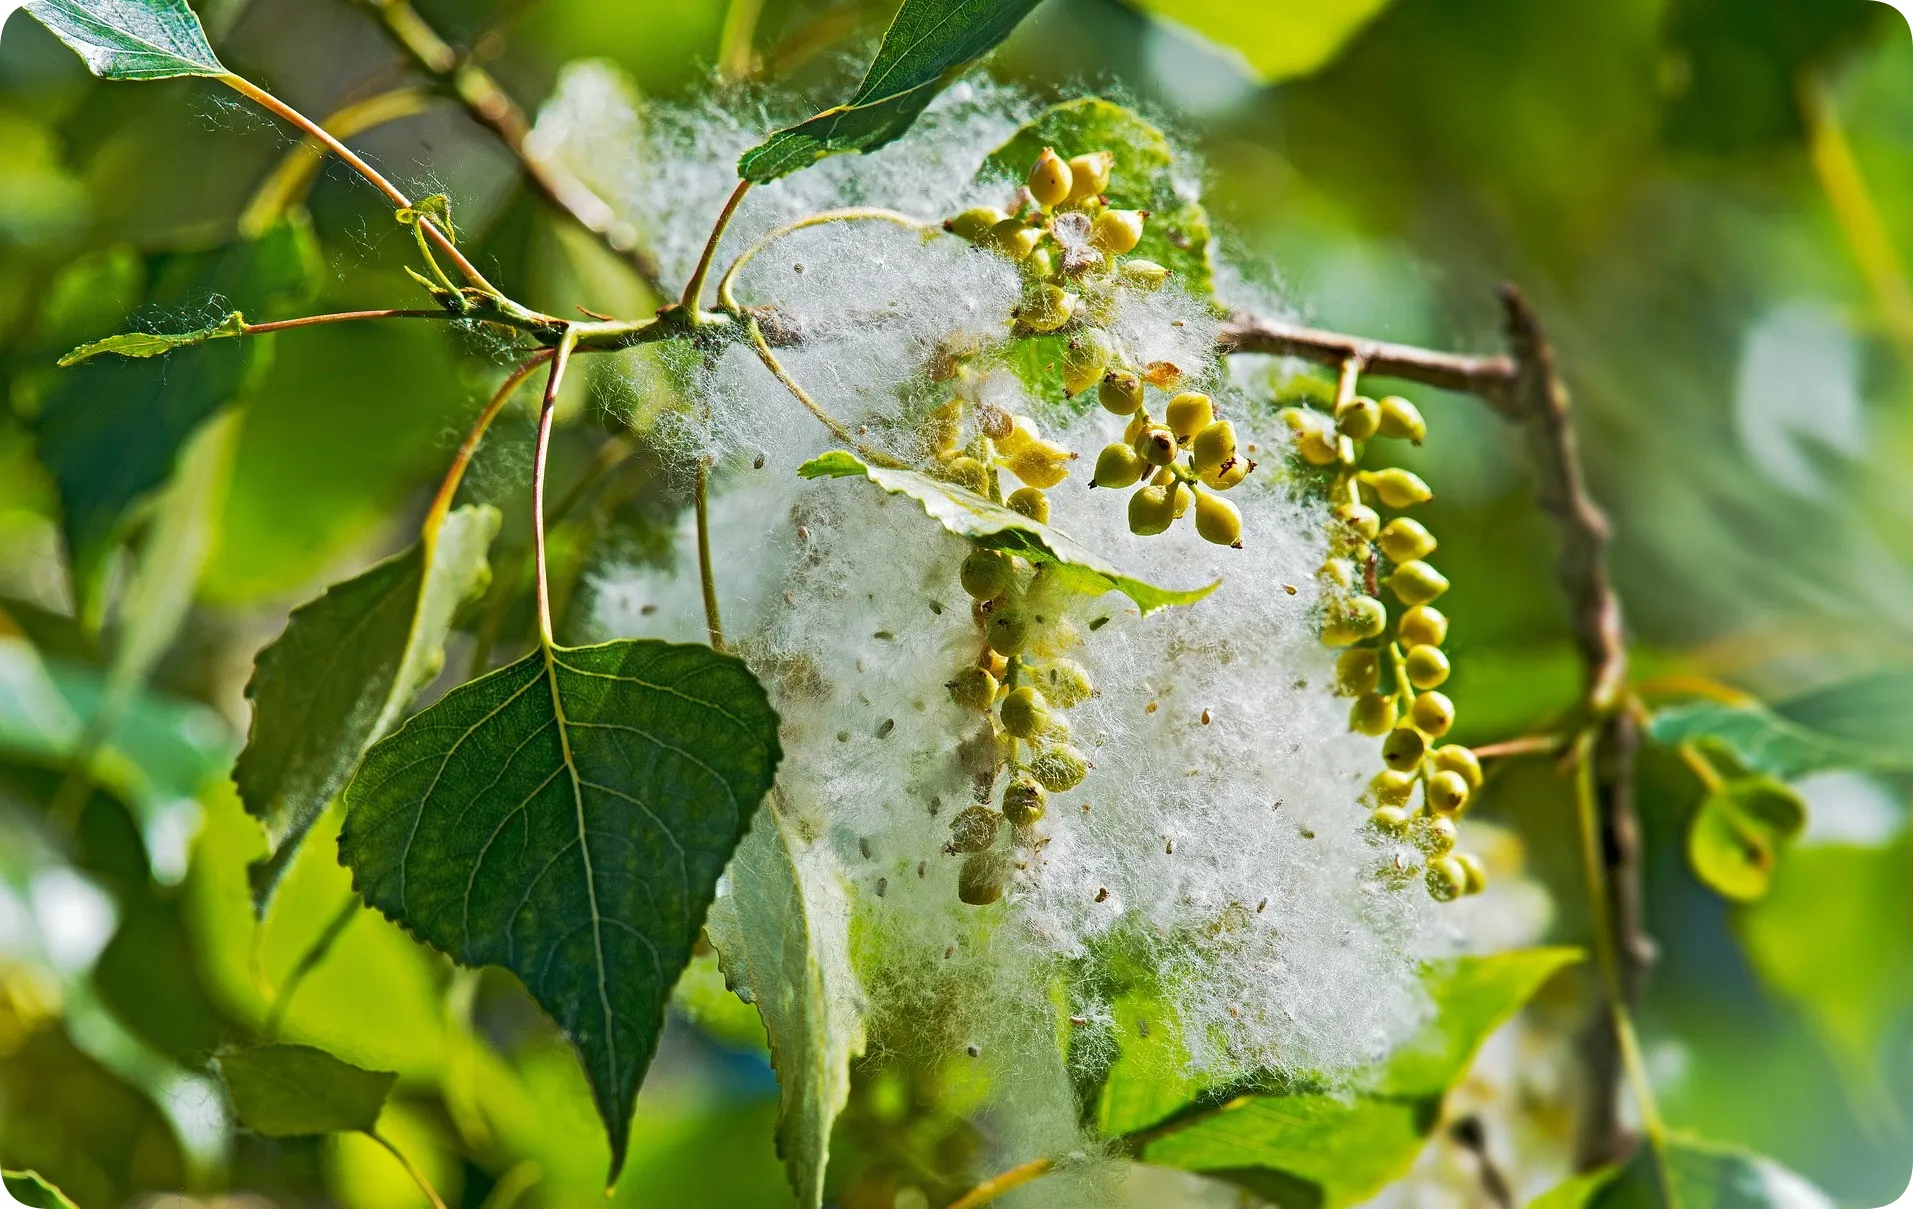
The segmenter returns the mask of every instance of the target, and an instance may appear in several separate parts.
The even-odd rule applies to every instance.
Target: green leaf
[[[483,592],[490,579],[486,553],[502,519],[496,509],[479,504],[454,510],[418,544],[292,611],[283,633],[259,652],[246,694],[252,705],[249,739],[232,772],[246,810],[266,824],[272,854],[253,869],[256,908],[262,913],[308,830],[350,775],[369,746],[396,724],[405,708],[442,667],[444,642],[459,605]]]
[[[1779,849],[1799,835],[1806,823],[1806,807],[1798,793],[1770,777],[1747,777],[1730,780],[1701,801],[1687,835],[1687,854],[1698,879],[1727,899],[1748,903],[1764,896],[1770,887]]]
[[[832,451],[801,466],[798,473],[806,479],[864,476],[887,492],[911,498],[948,531],[986,548],[1008,551],[1040,564],[1055,565],[1073,589],[1092,595],[1118,590],[1133,600],[1145,615],[1156,608],[1196,603],[1220,585],[1221,580],[1201,588],[1182,591],[1161,588],[1123,574],[1068,536],[959,486],[914,471],[871,466],[847,451]]]
[[[850,101],[776,133],[740,158],[739,177],[758,184],[767,183],[839,152],[875,150],[903,135],[941,89],[1004,40],[1039,0],[904,0],[858,90]]]
[[[1741,1150],[1686,1136],[1670,1136],[1660,1156],[1644,1141],[1626,1163],[1578,1175],[1536,1199],[1529,1209],[1664,1209],[1670,1191],[1680,1209],[1777,1209],[1825,1199],[1798,1175],[1770,1159]]]
[[[1659,743],[1708,742],[1727,750],[1746,770],[1789,780],[1835,767],[1895,772],[1913,770],[1913,749],[1904,740],[1913,730],[1913,676],[1903,671],[1881,671],[1826,687],[1770,706],[1754,702],[1731,705],[1703,701],[1658,710],[1649,726],[1649,735]]]
[[[649,641],[621,641],[583,648],[540,647],[518,662],[456,689],[372,747],[345,793],[347,815],[339,850],[366,902],[465,965],[501,964],[515,973],[576,1046],[611,1141],[613,1179],[623,1163],[637,1088],[653,1053],[672,985],[688,962],[718,880],[772,780],[779,759],[778,722],[762,687],[739,660],[704,647]]]
[[[1147,1144],[1140,1157],[1150,1163],[1207,1173],[1255,1188],[1270,1187],[1269,1172],[1290,1178],[1273,1182],[1292,1185],[1297,1180],[1318,1190],[1321,1209],[1361,1202],[1410,1167],[1435,1119],[1434,1105],[1411,1101],[1309,1094],[1286,1096],[1244,1096],[1228,1102],[1186,1126]]]
[[[118,334],[81,345],[58,359],[57,366],[68,368],[103,354],[111,354],[134,359],[160,356],[177,349],[219,339],[245,335],[246,324],[240,312],[232,312],[222,319],[195,330],[181,333],[130,332]]]
[[[769,1042],[781,1096],[775,1139],[799,1205],[814,1209],[822,1203],[831,1130],[850,1093],[850,1060],[865,1051],[865,1029],[850,963],[848,926],[849,910],[841,883],[826,869],[804,879],[775,794],[771,795],[729,866],[730,892],[712,906],[706,926],[730,985],[758,1007]]]
[[[77,1205],[63,1194],[59,1189],[32,1170],[21,1171],[3,1170],[0,1174],[0,1185],[17,1203],[30,1209],[78,1209]]]
[[[131,505],[168,480],[187,437],[220,408],[246,392],[266,366],[270,345],[257,337],[187,347],[157,366],[120,358],[94,359],[57,373],[34,421],[40,458],[55,482],[76,591],[83,604],[94,601],[97,576]],[[307,288],[316,269],[316,251],[306,227],[286,222],[253,241],[236,242],[207,252],[156,255],[147,259],[144,306],[164,312],[197,308],[214,298],[250,313],[268,312]]]
[[[254,1132],[277,1139],[373,1129],[397,1078],[397,1073],[364,1070],[311,1046],[277,1044],[224,1053],[215,1060],[229,1090],[238,1120]]]
[[[1315,0],[1307,4],[1245,4],[1235,0],[1130,0],[1134,5],[1238,54],[1245,66],[1267,84],[1312,73],[1327,63],[1388,5],[1391,0]]]
[[[1194,297],[1213,300],[1214,289],[1210,223],[1202,206],[1179,191],[1173,150],[1162,132],[1128,108],[1100,98],[1084,98],[1059,104],[1043,111],[988,157],[979,172],[979,178],[1020,181],[1046,146],[1065,157],[1107,149],[1114,157],[1107,197],[1115,208],[1148,210],[1150,215],[1133,256],[1158,263],[1173,271],[1173,280]]]
[[[1113,1138],[1144,1129],[1187,1109],[1203,1090],[1189,1071],[1190,1060],[1186,1046],[1172,1016],[1157,996],[1139,990],[1118,996],[1112,1004],[1115,1033],[1120,1039],[1120,1054],[1110,1068],[1097,1103],[1097,1125],[1104,1136]]]
[[[1485,956],[1465,956],[1429,964],[1421,978],[1433,1004],[1432,1014],[1421,1030],[1391,1053],[1372,1088],[1375,1093],[1409,1097],[1442,1095],[1463,1076],[1484,1040],[1518,1011],[1555,973],[1582,960],[1585,954],[1577,948],[1556,946],[1517,950]]]
[[[184,0],[27,0],[23,7],[80,56],[94,75],[110,79],[149,80],[188,75],[220,76],[229,74],[211,50],[197,16]]]

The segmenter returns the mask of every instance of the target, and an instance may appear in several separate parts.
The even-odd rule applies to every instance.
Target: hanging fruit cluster
[[[1369,785],[1373,824],[1384,833],[1408,839],[1425,856],[1424,881],[1431,896],[1445,902],[1486,887],[1480,861],[1456,849],[1457,821],[1482,783],[1481,766],[1474,752],[1461,745],[1437,743],[1455,723],[1454,703],[1439,690],[1451,671],[1443,646],[1449,621],[1433,602],[1449,588],[1448,580],[1427,561],[1438,542],[1425,526],[1408,515],[1396,515],[1384,522],[1382,512],[1401,513],[1433,499],[1425,481],[1403,468],[1358,469],[1365,443],[1376,436],[1422,443],[1426,422],[1411,401],[1393,396],[1377,400],[1355,394],[1357,365],[1345,366],[1332,414],[1306,407],[1285,407],[1279,416],[1295,434],[1294,452],[1307,464],[1332,470],[1329,556],[1318,572],[1324,587],[1323,642],[1342,651],[1336,662],[1337,692],[1352,698],[1350,729],[1382,738],[1383,769]],[[1398,603],[1394,615],[1381,598],[1384,591]]]

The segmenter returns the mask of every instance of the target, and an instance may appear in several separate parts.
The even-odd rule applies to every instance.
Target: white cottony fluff
[[[1171,288],[1127,300],[1114,332],[1139,361],[1172,360],[1208,383],[1263,467],[1230,495],[1245,518],[1242,550],[1205,544],[1186,518],[1162,537],[1135,538],[1125,526],[1125,494],[1086,487],[1095,454],[1124,424],[1098,409],[1038,418],[1080,458],[1051,494],[1054,524],[1136,577],[1171,588],[1222,582],[1203,602],[1142,615],[1118,593],[1072,604],[1070,656],[1087,668],[1100,694],[1064,715],[1093,768],[1079,788],[1051,796],[1038,849],[1001,903],[980,910],[958,903],[948,820],[972,800],[963,746],[984,724],[952,703],[944,685],[981,647],[957,570],[968,548],[909,502],[860,479],[803,482],[796,467],[835,443],[744,346],[693,373],[692,406],[667,442],[682,455],[717,459],[712,525],[726,632],[769,685],[784,721],[781,786],[817,861],[852,886],[848,931],[876,1042],[986,1064],[1008,1154],[1065,1153],[1084,1144],[1058,1037],[1074,1034],[1073,1061],[1088,1067],[1113,1057],[1113,996],[1134,980],[1155,984],[1157,1024],[1180,1036],[1192,1077],[1218,1084],[1272,1069],[1336,1079],[1381,1055],[1422,1019],[1416,965],[1453,944],[1452,928],[1416,882],[1391,890],[1381,874],[1399,854],[1367,829],[1361,788],[1380,766],[1376,740],[1352,735],[1314,615],[1327,509],[1287,482],[1283,428],[1210,357],[1216,323],[1205,306]],[[776,242],[743,273],[740,298],[785,312],[805,338],[779,355],[811,396],[871,444],[914,457],[916,421],[950,394],[923,374],[938,341],[959,330],[987,343],[1006,340],[1017,275],[1003,261],[954,240],[865,221],[829,224]],[[616,95],[600,73],[574,67],[538,129],[543,154],[589,158],[593,182],[657,245],[668,275],[682,279],[730,185],[735,155],[761,126],[715,111],[632,112],[628,155],[569,141],[578,111]],[[910,137],[874,156],[844,156],[747,196],[717,266],[781,221],[845,204],[889,206],[931,221],[1002,192],[971,185],[976,168],[1025,116],[1022,100],[975,92],[945,98]],[[601,636],[703,636],[687,519],[676,577],[644,567],[601,574],[588,586]],[[1034,411],[1013,376],[997,374],[982,389],[1012,411]],[[1058,1179],[1049,1195],[1087,1196],[1080,1185]]]

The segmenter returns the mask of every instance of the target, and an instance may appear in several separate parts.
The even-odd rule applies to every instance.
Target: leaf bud
[[[992,226],[981,242],[992,250],[1010,260],[1020,262],[1027,258],[1043,240],[1044,232],[1039,228],[1029,226],[1019,219],[1005,218]]]
[[[1175,520],[1175,500],[1169,488],[1161,486],[1144,486],[1131,495],[1127,510],[1128,524],[1132,533],[1142,536],[1164,533]]]
[[[1177,440],[1172,430],[1164,425],[1152,423],[1146,426],[1135,442],[1136,451],[1150,464],[1156,466],[1166,466],[1176,459],[1178,451]]]
[[[1343,601],[1330,603],[1322,632],[1322,641],[1330,647],[1344,647],[1377,636],[1385,629],[1387,622],[1386,609],[1378,599],[1364,595],[1355,595]]]
[[[1040,524],[1047,524],[1050,513],[1050,506],[1048,497],[1041,489],[1031,486],[1025,486],[1011,493],[1005,502],[1010,509]]]
[[[1082,753],[1072,746],[1065,744],[1048,748],[1032,760],[1029,767],[1030,774],[1047,792],[1058,793],[1073,789],[1083,781],[1088,769],[1088,764]]]
[[[1071,166],[1051,149],[1046,147],[1028,173],[1026,181],[1030,192],[1039,205],[1047,209],[1055,206],[1069,197],[1073,181]]]
[[[1380,425],[1380,407],[1374,400],[1363,396],[1353,396],[1338,405],[1335,412],[1336,426],[1339,432],[1353,440],[1365,440],[1374,435]]]
[[[1438,691],[1431,690],[1417,695],[1411,704],[1410,717],[1414,725],[1422,732],[1432,737],[1440,737],[1452,727],[1455,717],[1453,702],[1444,694]]]
[[[1417,780],[1413,773],[1384,769],[1370,781],[1370,790],[1378,804],[1392,806],[1403,806],[1411,799]]]
[[[1401,396],[1387,396],[1380,401],[1379,431],[1382,436],[1397,439],[1407,439],[1418,446],[1426,437],[1426,424],[1421,414],[1414,404]]]
[[[1016,777],[1006,786],[1003,797],[1003,816],[1015,826],[1026,826],[1039,820],[1043,815],[1048,794],[1032,775],[1023,774]]]
[[[1108,189],[1114,158],[1113,154],[1105,149],[1072,157],[1068,161],[1071,178],[1071,186],[1065,204],[1072,204],[1100,195]]]
[[[1216,474],[1236,459],[1237,443],[1234,427],[1230,421],[1223,419],[1212,421],[1195,434],[1191,447],[1191,462],[1194,469],[1205,478]],[[1170,405],[1172,412],[1175,405],[1173,401]]]
[[[1092,479],[1092,486],[1118,489],[1130,487],[1141,479],[1147,465],[1131,444],[1118,442],[1106,446],[1099,454]]]
[[[1439,770],[1452,771],[1460,775],[1471,791],[1480,789],[1483,779],[1481,764],[1475,753],[1468,747],[1457,744],[1448,744],[1435,749],[1432,755],[1433,766]]]
[[[944,230],[970,242],[976,242],[984,238],[999,224],[1007,220],[1009,216],[996,207],[981,206],[969,208],[942,223]]]
[[[1052,442],[1039,440],[1016,452],[1007,459],[1008,470],[1024,483],[1035,488],[1051,488],[1063,481],[1068,475],[1067,463],[1077,456],[1065,447]]]
[[[1066,396],[1074,396],[1099,383],[1104,376],[1111,354],[1111,341],[1103,329],[1091,327],[1084,329],[1069,341],[1062,360],[1064,387]]]
[[[1170,270],[1156,262],[1143,259],[1126,259],[1117,267],[1117,275],[1126,284],[1136,288],[1152,291],[1164,284],[1170,275]]]
[[[964,809],[952,819],[950,827],[952,835],[949,845],[951,852],[974,853],[986,850],[995,842],[1001,821],[1001,816],[984,806],[974,805]]]
[[[1401,563],[1424,558],[1437,548],[1437,541],[1424,525],[1410,517],[1397,517],[1389,522],[1378,537],[1383,554],[1392,562]]]
[[[1241,548],[1242,521],[1241,514],[1234,504],[1218,495],[1204,492],[1195,498],[1196,530],[1203,539],[1215,544]],[[1181,490],[1189,490],[1185,484],[1178,484]]]
[[[1436,773],[1428,779],[1426,795],[1429,808],[1438,814],[1447,815],[1458,814],[1466,805],[1472,792],[1462,776],[1458,772],[1444,770]]]
[[[1417,689],[1433,689],[1445,682],[1450,674],[1450,662],[1440,648],[1423,644],[1410,648],[1405,658],[1405,665],[1409,681]]]
[[[1000,707],[1000,717],[1005,730],[1015,737],[1029,739],[1042,735],[1051,726],[1052,716],[1047,701],[1033,686],[1023,685],[1011,690]]]
[[[1213,403],[1208,395],[1198,392],[1184,392],[1173,396],[1165,407],[1165,422],[1179,441],[1190,440],[1214,421]]]
[[[999,852],[977,852],[967,857],[958,874],[958,897],[963,903],[974,906],[981,906],[996,902],[1003,896],[1013,870],[1013,863],[1007,854]]]
[[[1418,766],[1426,749],[1426,740],[1421,732],[1408,726],[1396,726],[1387,733],[1382,746],[1382,756],[1387,767],[1400,771],[1410,771]]]
[[[1445,640],[1448,628],[1448,620],[1443,613],[1432,605],[1422,604],[1408,609],[1401,617],[1398,628],[1398,635],[1403,644],[1438,646]]]
[[[1045,664],[1033,673],[1047,701],[1056,708],[1069,709],[1089,699],[1094,693],[1093,684],[1086,670],[1079,664],[1071,660],[1058,658]]]
[[[1429,564],[1420,560],[1411,560],[1397,566],[1387,580],[1388,587],[1405,604],[1411,606],[1427,604],[1445,592],[1450,582]]]
[[[1380,660],[1377,652],[1371,648],[1354,647],[1344,651],[1335,660],[1337,695],[1348,696],[1357,696],[1374,691],[1379,684]]]
[[[1018,610],[1002,610],[990,615],[986,636],[990,648],[999,654],[1006,656],[1018,654],[1027,646],[1031,636],[1032,627],[1026,616]]]
[[[1043,284],[1027,295],[1014,312],[1015,318],[1026,327],[1038,332],[1052,332],[1068,322],[1072,315],[1079,296],[1054,284]]]
[[[1463,868],[1466,878],[1466,883],[1463,893],[1470,895],[1479,893],[1486,889],[1488,882],[1486,871],[1479,859],[1469,853],[1455,852],[1451,856]]]
[[[1144,388],[1140,376],[1127,369],[1116,369],[1105,374],[1099,387],[1098,398],[1103,409],[1117,415],[1131,415],[1137,413],[1144,401]]]
[[[1140,241],[1144,225],[1144,213],[1140,211],[1110,209],[1097,216],[1091,228],[1090,241],[1092,246],[1106,253],[1120,255],[1132,251]]]
[[[1365,542],[1374,540],[1380,528],[1380,517],[1374,510],[1366,505],[1357,503],[1343,503],[1335,508],[1334,513],[1335,517],[1351,529],[1355,535]]]
[[[946,685],[954,701],[960,708],[980,713],[987,713],[991,709],[1000,686],[996,677],[986,668],[973,665],[963,669]]]
[[[1349,725],[1351,730],[1358,733],[1376,736],[1391,733],[1397,718],[1397,710],[1395,698],[1370,691],[1358,697],[1351,707]]]
[[[1450,902],[1461,896],[1466,890],[1468,883],[1466,868],[1454,857],[1444,857],[1430,862],[1425,877],[1428,892],[1437,902]]]
[[[1380,471],[1362,472],[1361,481],[1372,489],[1385,506],[1395,509],[1403,509],[1427,502],[1433,498],[1433,492],[1421,478],[1411,472],[1398,468],[1391,468]]]

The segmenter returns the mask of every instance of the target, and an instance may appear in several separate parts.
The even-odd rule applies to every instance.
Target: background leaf
[[[1247,4],[1234,0],[1130,0],[1134,5],[1234,52],[1266,84],[1318,70],[1329,61],[1392,1],[1388,0],[1315,0],[1307,4]]]
[[[936,94],[961,71],[999,45],[1039,0],[904,0],[856,94],[846,104],[829,109],[800,124],[779,131],[741,157],[738,167],[740,178],[762,184],[806,167],[829,155],[848,151],[865,152],[877,149],[904,134]]]
[[[1834,768],[1898,771],[1913,769],[1913,749],[1904,740],[1913,730],[1913,675],[1898,671],[1882,671],[1847,680],[1769,706],[1754,702],[1731,705],[1709,702],[1676,705],[1656,712],[1648,730],[1656,741],[1668,744],[1703,740],[1721,746],[1748,770],[1788,780]]]
[[[294,1137],[373,1129],[398,1077],[396,1073],[363,1070],[314,1047],[299,1045],[270,1045],[220,1054],[216,1060],[240,1121],[247,1127],[268,1137]]]
[[[1484,956],[1464,956],[1430,964],[1421,977],[1432,1002],[1432,1013],[1423,1028],[1389,1055],[1373,1088],[1377,1093],[1404,1096],[1440,1096],[1464,1075],[1477,1050],[1489,1035],[1514,1015],[1553,975],[1585,958],[1580,948],[1557,946],[1518,950]]]
[[[1060,532],[963,488],[915,471],[869,466],[850,452],[834,451],[802,465],[797,473],[806,478],[864,476],[887,492],[912,498],[945,529],[984,547],[1012,552],[1037,563],[1057,566],[1072,587],[1092,595],[1118,590],[1135,602],[1144,614],[1164,606],[1193,604],[1213,591],[1220,581],[1203,588],[1179,591],[1161,588],[1118,572],[1098,556]]]
[[[137,359],[154,357],[213,339],[236,337],[245,335],[245,322],[237,311],[220,320],[191,331],[176,333],[144,332],[121,333],[81,345],[59,358],[57,366],[67,368],[98,356],[108,354]]]
[[[1669,1139],[1665,1150],[1666,1176],[1681,1209],[1791,1209],[1804,1204],[1831,1203],[1796,1174],[1769,1159],[1734,1148],[1677,1135]],[[1644,1142],[1625,1165],[1580,1175],[1534,1200],[1531,1209],[1660,1209],[1666,1202],[1656,1158]]]
[[[187,75],[222,75],[229,74],[211,50],[197,16],[184,0],[28,0],[23,6],[83,59],[92,73],[108,79],[152,80]]]
[[[372,748],[346,792],[347,816],[339,850],[365,900],[429,944],[467,965],[497,964],[513,970],[578,1049],[611,1141],[613,1178],[622,1164],[637,1088],[653,1053],[671,987],[688,961],[720,876],[772,781],[780,754],[776,717],[762,688],[738,660],[700,646],[622,640],[585,648],[541,648],[512,665],[456,689]]]
[[[1767,776],[1732,779],[1703,798],[1688,832],[1687,851],[1691,866],[1701,881],[1729,900],[1747,902],[1761,898],[1769,889],[1780,847],[1797,837],[1806,824],[1806,806],[1797,793]]]
[[[273,854],[253,870],[256,900],[261,912],[308,829],[345,782],[367,748],[394,725],[420,689],[437,675],[443,661],[443,645],[457,607],[482,592],[490,577],[486,554],[501,519],[497,509],[479,504],[455,509],[421,542],[293,611],[282,634],[260,651],[246,693],[253,706],[250,736],[232,772],[246,810],[266,824]]]
[[[57,1188],[33,1171],[18,1171],[6,1170],[0,1172],[0,1186],[20,1205],[30,1209],[79,1209],[76,1205]]]

